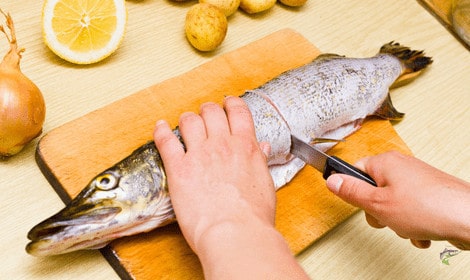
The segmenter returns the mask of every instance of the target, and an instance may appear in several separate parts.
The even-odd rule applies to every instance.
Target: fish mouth
[[[103,241],[103,235],[98,233],[111,225],[108,223],[113,223],[113,218],[122,211],[122,207],[112,206],[105,206],[94,204],[87,204],[74,207],[67,207],[56,214],[40,223],[34,227],[28,232],[27,237],[31,242],[26,245],[26,250],[30,255],[43,256],[68,252],[87,247],[99,248],[104,246],[108,243]]]

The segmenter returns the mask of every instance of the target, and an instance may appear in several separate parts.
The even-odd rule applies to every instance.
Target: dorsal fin
[[[382,104],[373,114],[374,115],[384,119],[399,121],[403,118],[405,114],[397,111],[393,105],[390,96],[390,94],[387,94],[387,96]]]
[[[334,59],[345,58],[345,56],[344,55],[340,55],[332,53],[322,53],[313,60],[329,60]]]

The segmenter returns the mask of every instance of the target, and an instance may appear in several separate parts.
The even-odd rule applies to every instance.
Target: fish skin
[[[282,75],[251,92],[263,94],[271,101],[289,125],[291,132],[296,135],[310,138],[324,135],[326,131],[334,129],[344,124],[355,120],[362,119],[376,111],[388,94],[389,88],[402,72],[402,65],[394,56],[381,54],[372,58],[364,59],[345,58],[331,55],[323,56],[311,63]],[[294,98],[285,92],[294,91],[298,93]],[[299,118],[306,122],[298,122]],[[295,83],[288,82],[299,80]],[[348,94],[352,91],[356,94]]]
[[[365,59],[347,58],[332,54],[325,54],[320,56],[311,63],[286,72],[263,85],[246,93],[243,97],[254,95],[261,96],[270,103],[279,116],[287,124],[287,130],[282,134],[282,138],[274,142],[265,136],[270,134],[265,132],[261,135],[262,128],[256,129],[258,140],[271,143],[273,152],[279,158],[284,158],[283,162],[278,160],[271,162],[268,157],[268,165],[287,164],[291,159],[289,151],[290,147],[290,135],[293,134],[307,142],[312,142],[315,138],[327,136],[331,138],[341,139],[352,133],[360,127],[358,123],[377,110],[387,96],[390,87],[403,71],[403,66],[397,58],[388,54],[380,54],[374,57]],[[275,186],[278,188],[288,183],[305,164],[300,160],[296,160],[287,167],[273,167],[272,173]],[[247,102],[254,116],[255,124],[264,128],[264,119],[257,107],[252,106],[251,98]],[[326,150],[335,144],[318,145],[322,150]],[[282,148],[276,147],[276,143],[284,144]],[[295,96],[288,93],[295,92]],[[327,132],[336,132],[332,134]]]
[[[378,55],[370,58],[348,58],[332,54],[322,55],[310,63],[282,74],[258,88],[246,92],[241,97],[248,106],[252,114],[258,141],[270,142],[271,152],[268,156],[268,164],[276,189],[280,188],[290,181],[306,163],[290,154],[291,134],[312,143],[318,138],[342,139],[357,130],[362,122],[367,116],[375,114],[386,118],[400,119],[404,116],[393,108],[388,93],[392,84],[409,76],[413,77],[432,62],[431,58],[424,56],[422,51],[413,51],[396,43],[390,42],[382,47]],[[175,221],[175,217],[168,192],[166,176],[160,156],[152,140],[139,148],[126,158],[112,167],[99,174],[61,211],[32,228],[27,236],[32,241],[25,246],[27,253],[38,256],[56,255],[83,249],[94,249],[103,247],[116,238],[149,231]],[[321,143],[316,146],[325,151],[336,143]],[[182,140],[177,129],[173,131]]]

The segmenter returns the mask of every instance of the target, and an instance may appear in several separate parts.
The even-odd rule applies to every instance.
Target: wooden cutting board
[[[318,49],[298,33],[284,29],[239,49],[216,58],[184,74],[140,91],[51,131],[40,140],[36,155],[37,163],[52,186],[66,204],[97,174],[113,165],[150,139],[156,119],[166,119],[175,126],[180,113],[190,110],[198,111],[199,105],[206,101],[222,102],[224,95],[241,95],[245,90],[255,88],[285,71],[309,62],[321,53]],[[320,173],[307,166],[286,186],[277,192],[278,200],[276,226],[285,237],[294,253],[298,253],[354,213],[357,209],[343,202],[328,191]],[[197,258],[186,244],[176,223],[150,232],[116,240],[101,251],[122,279],[202,279],[202,269]],[[337,145],[329,152],[352,162],[364,156],[371,155],[394,149],[407,153],[411,153],[388,121],[372,119],[365,122],[362,128],[343,143]]]
[[[439,19],[442,23],[448,27],[452,26],[451,20],[452,4],[452,0],[419,0],[427,9]]]
[[[470,50],[470,45],[466,44],[466,42],[461,38],[459,36],[456,32],[453,25],[452,18],[453,0],[419,0],[422,4],[431,14],[435,16],[437,20],[441,22],[441,24],[445,26],[447,30],[449,30],[458,40],[462,42],[464,46]]]

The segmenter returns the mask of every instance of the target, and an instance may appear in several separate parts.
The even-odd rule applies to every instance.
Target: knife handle
[[[330,156],[327,160],[323,174],[324,179],[327,179],[331,174],[338,173],[349,175],[355,177],[364,181],[376,187],[377,185],[375,181],[366,173],[350,164],[339,158],[335,156]]]

